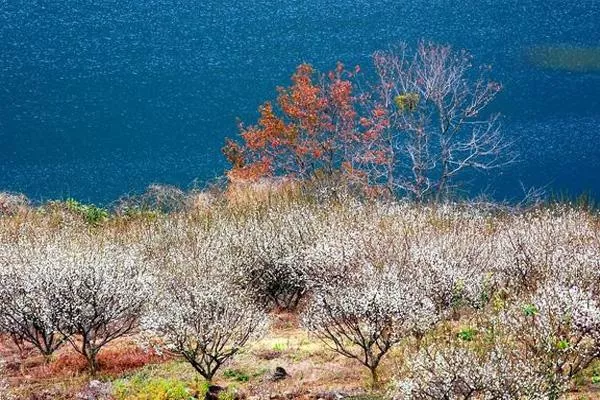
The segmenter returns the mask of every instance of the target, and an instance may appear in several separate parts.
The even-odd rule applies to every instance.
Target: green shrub
[[[227,390],[220,393],[219,392],[218,399],[221,400],[233,400],[237,397],[236,396],[234,391]]]
[[[532,304],[528,304],[523,307],[523,312],[525,316],[529,317],[533,317],[538,314],[538,311],[536,306]]]
[[[457,335],[460,340],[469,342],[473,341],[477,333],[476,329],[470,327],[468,328],[464,328],[459,331]]]
[[[131,219],[143,220],[152,221],[157,219],[161,215],[161,211],[149,210],[145,209],[136,207],[128,208],[121,211],[119,215],[126,218]]]
[[[398,109],[403,112],[409,111],[411,112],[415,111],[420,101],[420,97],[418,93],[405,93],[394,97],[394,101]]]
[[[98,207],[92,204],[85,204],[81,203],[74,199],[70,198],[65,201],[66,208],[71,212],[81,215],[82,217],[88,224],[96,226],[108,219],[109,215],[108,211],[104,208]]]
[[[250,379],[249,375],[240,370],[234,369],[229,369],[224,371],[224,376],[230,379],[240,382],[246,382]]]
[[[129,380],[119,380],[114,383],[114,396],[116,400],[190,400],[195,398],[195,396],[185,383],[174,379],[154,378],[149,378],[142,376],[136,376]]]
[[[273,350],[278,352],[282,352],[286,350],[288,346],[284,343],[283,343],[278,342],[273,345]]]

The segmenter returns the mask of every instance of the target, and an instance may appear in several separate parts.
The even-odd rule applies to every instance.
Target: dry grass
[[[251,399],[312,399],[323,398],[339,393],[349,396],[369,394],[367,371],[356,362],[336,354],[298,327],[295,315],[286,313],[274,316],[274,323],[268,335],[244,349],[218,372],[215,384],[231,388]],[[32,351],[20,352],[5,336],[0,342],[0,353],[8,362],[6,373],[13,394],[19,399],[75,399],[76,394],[91,380],[85,369],[85,361],[68,346],[60,350],[47,365],[43,358]],[[114,381],[118,379],[125,382],[138,376],[160,378],[183,382],[192,387],[198,376],[184,361],[146,353],[136,346],[134,337],[130,337],[112,344],[100,353],[101,370],[99,378],[104,381]],[[381,368],[383,381],[388,383],[401,367],[406,347],[414,344],[409,343],[404,347],[399,347],[389,354]],[[579,390],[569,395],[572,400],[591,400],[600,398],[600,389],[591,383],[591,377],[595,372],[591,371],[581,379]],[[290,376],[282,381],[272,381],[271,376],[276,367],[284,367]]]
[[[218,373],[215,383],[223,386],[234,387],[248,395],[262,399],[277,396],[301,399],[315,398],[316,395],[336,392],[345,393],[364,393],[367,380],[365,372],[352,361],[333,353],[297,326],[287,324],[276,324],[267,337],[244,349]],[[68,347],[62,348],[48,364],[44,364],[44,359],[33,352],[22,353],[4,337],[0,345],[0,354],[9,361],[6,373],[13,393],[19,399],[34,399],[45,392],[56,399],[71,399],[91,379],[86,370],[85,360]],[[100,380],[110,380],[131,377],[150,368],[155,377],[191,382],[197,378],[195,372],[181,360],[172,363],[173,359],[145,353],[134,344],[134,337],[112,344],[99,354],[101,368]],[[271,381],[271,375],[276,367],[284,367],[290,376],[282,381]],[[278,317],[288,319],[290,314]]]
[[[7,362],[5,371],[10,385],[17,398],[32,399],[38,394],[49,390],[57,398],[67,398],[76,393],[91,379],[87,372],[86,360],[69,346],[65,346],[57,351],[48,362],[32,348],[20,349],[7,337],[1,337],[0,342],[0,354]],[[102,379],[113,379],[146,366],[168,362],[172,357],[145,351],[136,344],[133,336],[115,342],[99,354],[99,361]]]

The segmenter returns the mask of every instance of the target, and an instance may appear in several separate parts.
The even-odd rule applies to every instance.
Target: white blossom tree
[[[499,315],[496,328],[497,331],[511,338],[521,351],[523,361],[539,371],[540,376],[545,376],[546,392],[550,400],[559,399],[568,389],[570,380],[600,357],[600,301],[593,293],[575,286],[565,286],[557,282],[547,282],[528,298],[522,298]]]
[[[426,229],[413,237],[409,245],[409,268],[414,277],[415,284],[421,287],[435,303],[438,312],[443,313],[450,312],[454,313],[465,307],[476,308],[482,308],[492,295],[496,286],[496,278],[493,271],[495,248],[492,239],[475,224],[471,223],[467,224],[454,220],[451,227],[437,232]]]
[[[59,234],[54,237],[43,235],[33,240],[26,240],[7,251],[2,251],[3,259],[7,264],[0,273],[0,329],[7,332],[18,342],[26,342],[32,344],[47,358],[66,341],[73,345],[74,349],[86,358],[91,374],[98,372],[97,355],[103,346],[131,332],[137,327],[140,315],[151,293],[152,277],[140,261],[139,251],[132,247],[118,246],[84,234],[79,235]]]
[[[220,229],[210,229],[204,230],[196,230],[196,235],[181,235],[173,238],[178,245],[177,250],[168,254],[162,260],[151,304],[142,321],[142,327],[145,332],[146,342],[160,350],[165,350],[183,357],[204,378],[211,381],[219,368],[232,357],[250,340],[262,334],[266,328],[268,319],[267,314],[254,302],[254,297],[235,282],[235,276],[231,269],[237,259],[226,245],[229,236]]]
[[[240,286],[254,293],[257,301],[269,308],[294,310],[305,294],[309,285],[309,272],[299,260],[303,251],[313,245],[322,226],[318,218],[320,213],[306,206],[295,206],[280,210],[272,209],[262,214],[257,215],[244,222],[236,232],[229,245],[236,254],[237,266],[233,271]]]
[[[48,261],[53,275],[55,290],[53,301],[59,308],[60,321],[59,330],[69,341],[75,350],[85,357],[91,374],[96,374],[99,369],[97,358],[99,351],[107,344],[134,331],[138,326],[139,319],[151,294],[153,282],[152,277],[140,261],[136,251],[127,248],[95,243],[73,248],[63,248],[61,252]]]
[[[4,360],[0,358],[0,400],[12,400],[15,398],[9,392],[9,386],[8,384],[4,378],[2,378],[4,370]]]
[[[588,213],[562,206],[551,209],[547,208],[536,209],[529,212],[512,215],[505,220],[496,236],[499,248],[495,255],[495,274],[501,278],[504,287],[518,295],[526,295],[537,290],[540,285],[550,281],[559,282],[568,286],[576,285],[581,288],[593,292],[596,296],[600,296],[600,231],[597,227],[597,220]]]
[[[373,387],[377,387],[380,383],[377,369],[384,355],[402,340],[417,332],[424,332],[436,323],[439,318],[433,303],[412,285],[399,279],[399,270],[387,267],[381,270],[373,266],[367,266],[354,270],[352,277],[339,282],[320,286],[313,294],[312,300],[302,317],[302,324],[332,349],[342,355],[357,360],[370,370]]]
[[[48,361],[52,354],[66,342],[68,337],[58,332],[61,320],[60,310],[54,302],[55,277],[35,263],[16,264],[4,265],[0,271],[0,331],[9,334],[20,349],[26,343],[33,345]]]
[[[472,399],[499,400],[540,400],[545,399],[543,392],[545,378],[525,362],[499,346],[494,346],[490,349],[476,350],[470,347],[447,343],[442,345],[434,344],[422,349],[407,361],[407,367],[410,371],[409,376],[395,383],[394,400],[468,400]]]

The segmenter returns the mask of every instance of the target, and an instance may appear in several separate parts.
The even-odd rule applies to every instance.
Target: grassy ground
[[[235,393],[239,396],[258,399],[273,398],[292,398],[301,399],[364,395],[368,392],[368,374],[355,361],[346,359],[332,352],[320,342],[299,328],[295,316],[285,314],[277,316],[268,336],[244,349],[220,370],[214,383],[228,388],[225,398]],[[100,363],[105,365],[98,377],[99,380],[113,382],[113,396],[118,399],[189,399],[203,393],[206,385],[197,373],[184,361],[164,355],[160,356],[145,352],[137,347],[134,336],[113,344],[101,352]],[[6,372],[12,392],[18,399],[72,399],[92,379],[85,370],[85,361],[67,346],[60,350],[48,364],[44,364],[44,359],[31,351],[20,352],[6,337],[2,339],[0,353],[8,362]],[[276,367],[282,367],[290,374],[287,378],[277,381],[272,380],[272,374]],[[388,369],[393,367],[393,356],[390,360]]]
[[[319,341],[300,329],[294,315],[278,314],[268,336],[244,349],[219,371],[214,383],[228,389],[219,398],[274,399],[386,399],[386,388],[376,392],[370,390],[368,373],[359,363],[336,354]],[[97,379],[106,382],[111,382],[113,399],[122,400],[189,400],[195,398],[203,398],[207,385],[185,361],[165,355],[161,356],[145,352],[137,346],[133,335],[111,345],[101,353],[100,360],[104,367]],[[85,361],[68,347],[64,347],[48,364],[33,352],[21,352],[6,338],[1,339],[0,354],[9,361],[6,371],[12,394],[18,399],[75,399],[92,378],[85,371]],[[573,400],[587,400],[600,399],[600,363],[593,366],[577,380],[577,387],[569,397]],[[401,346],[387,357],[381,369],[383,381],[388,382],[401,365],[403,350]],[[289,375],[286,379],[275,381],[271,377],[276,367],[283,367]]]

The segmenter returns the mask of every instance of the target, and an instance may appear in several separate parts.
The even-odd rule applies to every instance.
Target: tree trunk
[[[93,352],[87,356],[88,366],[90,375],[94,377],[96,376],[99,370],[99,365],[97,359],[97,353]]]
[[[45,365],[49,365],[52,360],[53,353],[45,353],[44,355],[43,353],[44,363]]]
[[[82,348],[82,353],[85,357],[87,361],[88,365],[88,369],[91,376],[95,377],[99,369],[99,365],[97,359],[98,349],[94,349],[90,343],[86,343],[84,337],[84,342]]]
[[[371,385],[372,389],[376,390],[380,388],[381,384],[380,386],[379,376],[377,370],[377,366],[372,366],[371,368],[370,366],[371,378]]]

